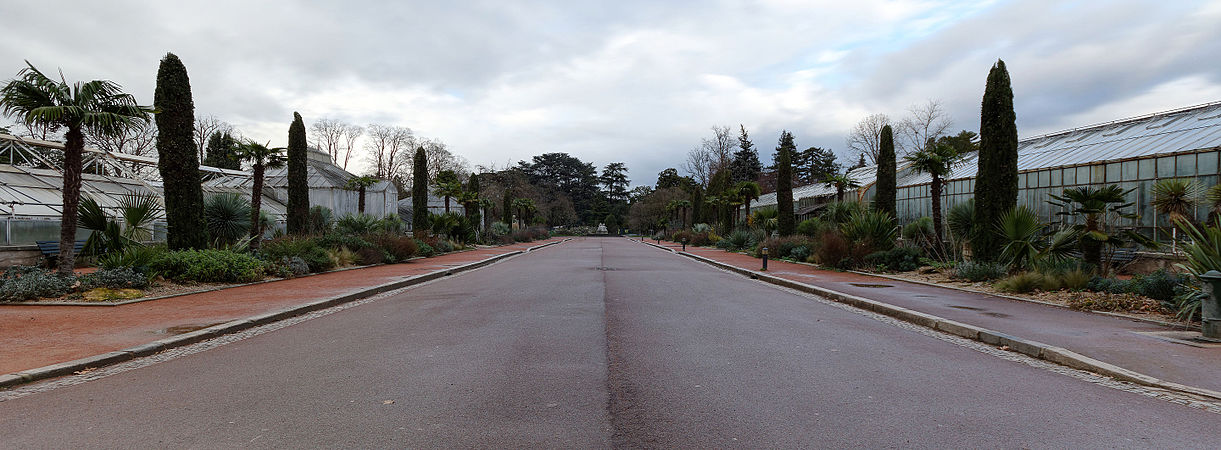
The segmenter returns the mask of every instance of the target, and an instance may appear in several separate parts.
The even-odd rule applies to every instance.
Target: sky
[[[612,162],[626,162],[633,185],[652,184],[662,169],[680,166],[688,150],[710,135],[712,125],[745,126],[765,161],[769,160],[782,129],[793,132],[799,149],[818,145],[851,159],[845,140],[853,125],[873,112],[901,119],[912,105],[939,100],[953,120],[952,130],[978,130],[980,103],[988,70],[998,58],[1005,61],[1013,82],[1019,136],[1025,137],[1106,121],[1221,100],[1221,1],[811,1],[789,0],[736,1],[636,0],[598,1],[210,1],[206,2],[21,0],[0,3],[5,30],[0,36],[0,79],[13,78],[27,60],[46,73],[61,69],[68,81],[106,79],[118,82],[142,104],[151,104],[159,60],[169,51],[179,56],[189,71],[197,116],[211,115],[234,125],[245,137],[284,146],[294,110],[309,123],[324,117],[365,125],[372,123],[410,127],[417,135],[441,140],[473,164],[503,166],[547,152],[565,152],[601,167]]]

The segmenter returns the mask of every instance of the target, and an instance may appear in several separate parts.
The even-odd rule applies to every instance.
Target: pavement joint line
[[[757,271],[746,269],[687,252],[675,252],[671,249],[645,242],[650,245],[732,272],[774,285],[820,296],[836,302],[846,304],[935,330],[939,330],[961,337],[1000,347],[1007,346],[1011,351],[1072,368],[1104,375],[1115,379],[1172,391],[1186,393],[1216,401],[1221,400],[1221,392],[1166,381],[1084,356],[1068,350],[1035,341],[1027,340],[985,328],[968,325],[874,300],[844,293],[821,287],[781,278]]]
[[[455,267],[436,271],[348,293],[340,296],[299,305],[272,312],[235,320],[210,327],[166,338],[124,349],[9,374],[0,374],[0,390],[31,382],[68,375],[128,361],[133,359],[192,344],[216,337],[240,332],[255,327],[303,315],[318,310],[351,302],[394,290],[438,279],[458,273],[476,269],[516,256],[527,253],[522,250],[516,250]]]

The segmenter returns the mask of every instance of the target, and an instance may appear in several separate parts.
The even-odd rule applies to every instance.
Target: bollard
[[[685,253],[687,243],[687,239],[684,238],[682,241],[682,251],[684,251]]]
[[[769,248],[765,247],[762,250],[762,271],[767,271],[768,255],[768,249]]]
[[[1202,337],[1206,340],[1221,342],[1221,297],[1221,272],[1213,269],[1199,276],[1204,283],[1203,289],[1207,296],[1201,302]]]

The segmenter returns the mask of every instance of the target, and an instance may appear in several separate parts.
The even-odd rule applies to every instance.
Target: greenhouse
[[[58,162],[62,157],[63,145],[59,143],[14,137],[0,134],[0,215],[3,222],[3,246],[26,246],[43,240],[58,240],[63,181]],[[160,197],[162,193],[156,158],[124,154],[86,148],[83,160],[82,195],[88,195],[113,214],[126,194],[151,194]],[[311,205],[328,207],[337,216],[358,212],[358,193],[347,188],[347,180],[353,176],[330,163],[329,157],[311,152],[307,166],[309,179]],[[253,180],[249,172],[200,166],[204,194],[235,193],[249,197]],[[268,170],[261,208],[281,225],[285,222],[287,195],[286,169]],[[397,190],[392,183],[380,181],[366,190],[366,212],[380,217],[397,211]],[[164,240],[166,224],[161,220],[154,223],[154,240]],[[87,237],[89,230],[78,230],[78,239]]]
[[[1059,194],[1066,188],[1116,184],[1128,192],[1127,199],[1134,204],[1131,210],[1140,218],[1120,225],[1133,226],[1143,234],[1165,240],[1170,237],[1154,230],[1169,229],[1164,218],[1159,218],[1152,205],[1152,187],[1158,180],[1174,178],[1193,179],[1203,189],[1218,184],[1219,156],[1221,149],[1221,101],[1021,139],[1018,147],[1019,203],[1035,210],[1047,222],[1058,220],[1056,208],[1047,202],[1052,194]],[[897,215],[900,223],[931,215],[930,176],[909,171],[900,161],[897,185]],[[971,153],[958,162],[944,182],[942,197],[942,211],[973,198],[978,153]],[[794,199],[798,210],[834,201],[835,189],[820,185],[813,185],[794,189]],[[848,173],[862,187],[852,191],[845,197],[863,201],[872,199],[875,189],[876,167],[864,167]],[[1196,206],[1195,219],[1204,221],[1210,212],[1206,204]],[[767,194],[756,203],[760,206],[776,205],[775,194]]]

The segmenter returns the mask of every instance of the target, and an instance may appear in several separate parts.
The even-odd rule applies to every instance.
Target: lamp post
[[[767,271],[768,255],[768,249],[767,247],[763,247],[761,252],[762,256],[762,271]]]
[[[1201,310],[1202,334],[1203,339],[1211,341],[1221,342],[1221,273],[1216,270],[1211,270],[1199,276],[1204,282],[1203,289],[1207,295],[1201,302],[1202,312]]]

